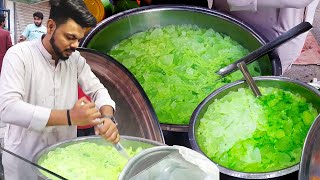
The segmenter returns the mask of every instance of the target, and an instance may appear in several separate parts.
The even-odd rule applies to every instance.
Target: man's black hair
[[[93,27],[97,24],[95,17],[90,13],[85,4],[82,0],[50,0],[50,4],[51,6],[49,19],[53,19],[57,25],[58,26],[65,23],[70,17],[73,20],[82,27]]]
[[[5,18],[6,18],[4,14],[0,14],[0,24],[4,22],[5,22]]]
[[[40,12],[35,12],[33,15],[33,17],[37,17],[41,19],[42,20],[43,20],[43,16],[44,17],[42,13]]]

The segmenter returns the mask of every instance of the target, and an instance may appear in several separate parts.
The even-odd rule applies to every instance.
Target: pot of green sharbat
[[[120,155],[113,145],[99,136],[89,136],[85,137],[81,137],[55,144],[40,151],[34,156],[33,162],[67,179],[88,180],[86,179],[102,180],[106,179],[117,180],[122,170],[128,161],[128,159]],[[128,154],[132,157],[134,156],[144,149],[152,147],[166,145],[161,143],[154,141],[137,137],[127,136],[122,136],[120,141]],[[40,179],[60,179],[48,173],[34,167],[34,168]]]
[[[97,25],[84,39],[81,43],[82,47],[94,49],[109,55],[125,66],[139,82],[149,98],[161,125],[162,130],[170,132],[181,132],[187,134],[190,117],[197,106],[210,92],[226,84],[242,78],[242,73],[236,72],[216,82],[214,72],[227,65],[237,60],[266,43],[262,35],[243,22],[229,15],[216,11],[198,7],[184,6],[151,6],[134,9],[117,14],[106,19]],[[281,75],[281,65],[278,56],[274,53],[270,53],[269,56],[264,56],[248,67],[252,76],[269,75]]]
[[[297,173],[302,152],[303,145],[309,129],[316,117],[320,111],[320,94],[318,90],[308,84],[295,80],[283,77],[255,77],[254,79],[263,96],[256,98],[248,86],[246,82],[242,80],[231,83],[214,91],[202,101],[194,111],[190,121],[189,130],[189,140],[193,149],[202,153],[218,165],[220,172],[229,177],[248,179],[265,179],[272,178],[279,179]]]

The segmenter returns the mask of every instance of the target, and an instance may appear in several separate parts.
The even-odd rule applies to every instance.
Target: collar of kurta
[[[37,40],[36,44],[44,58],[49,62],[54,65],[55,64],[55,60],[52,59],[52,55],[49,53],[47,49],[46,50],[42,42],[42,39],[38,39],[40,40]],[[59,60],[58,64],[59,64],[61,60]]]

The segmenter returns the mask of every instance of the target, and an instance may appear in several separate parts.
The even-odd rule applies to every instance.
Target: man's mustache
[[[65,51],[70,51],[75,52],[76,48],[70,48]]]

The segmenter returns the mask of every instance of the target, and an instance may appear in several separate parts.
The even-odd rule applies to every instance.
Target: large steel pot
[[[139,137],[164,143],[164,139],[157,117],[149,100],[143,89],[134,77],[126,68],[111,57],[91,49],[79,48],[78,50],[84,58],[85,57],[92,70],[102,83],[108,90],[110,95],[116,103],[116,111],[115,116],[118,122],[118,127],[120,134],[125,135]]]
[[[88,136],[86,137],[82,137],[76,138],[58,143],[43,149],[36,154],[33,159],[33,162],[37,164],[41,163],[46,156],[49,152],[54,150],[57,148],[61,148],[74,144],[82,142],[89,142],[107,146],[114,146],[99,136]],[[123,146],[123,147],[127,148],[132,147],[133,151],[140,147],[144,149],[157,146],[161,146],[166,145],[155,141],[154,141],[137,137],[127,136],[121,136],[121,137],[120,141]],[[40,170],[37,168],[33,167],[39,177],[39,178],[44,179],[49,179],[49,178],[42,174]]]
[[[313,87],[305,83],[295,80],[290,79],[285,77],[280,77],[266,76],[264,77],[254,77],[255,81],[259,87],[273,87],[278,88],[289,91],[295,94],[297,93],[306,98],[307,102],[312,103],[315,108],[320,112],[320,92]],[[195,110],[191,118],[189,126],[189,140],[193,149],[204,154],[204,153],[200,148],[197,141],[196,134],[201,119],[206,112],[209,105],[214,102],[215,99],[219,99],[227,94],[232,91],[236,91],[240,88],[249,88],[247,84],[243,79],[227,85],[220,88],[213,92],[203,100]],[[280,170],[272,172],[262,173],[247,173],[235,171],[219,165],[217,163],[220,172],[230,177],[234,177],[248,179],[265,179],[270,178],[283,179],[282,176],[295,172],[299,169],[299,164]],[[297,179],[297,174],[294,174],[295,178],[293,179]],[[291,179],[294,177],[287,178],[285,177],[284,179]]]
[[[218,32],[222,33],[229,36],[238,42],[250,51],[252,51],[265,44],[266,42],[265,38],[243,22],[223,13],[204,8],[188,6],[149,6],[130,10],[117,14],[106,19],[97,25],[84,39],[79,46],[95,49],[101,52],[108,52],[111,48],[122,40],[138,32],[145,31],[151,28],[165,26],[174,24],[178,25],[185,24],[195,24],[202,28],[211,28]],[[259,60],[259,64],[263,70],[262,75],[281,75],[282,72],[279,57],[274,53],[270,53],[269,56],[264,56]],[[175,132],[188,132],[188,125],[180,125],[160,124],[163,130]],[[143,43],[140,47],[143,48]]]
[[[308,133],[307,137],[305,141],[300,164],[299,179],[300,180],[319,180],[320,178],[320,144],[319,140],[320,136],[320,115],[316,118],[315,122],[312,125]]]

